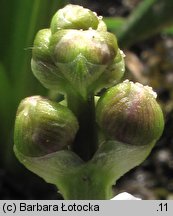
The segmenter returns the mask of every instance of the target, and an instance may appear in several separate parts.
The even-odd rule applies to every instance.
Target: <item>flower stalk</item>
[[[19,106],[16,117],[14,139],[14,150],[16,155],[20,162],[30,170],[40,176],[48,183],[55,184],[65,199],[110,199],[112,196],[112,185],[125,173],[145,160],[162,133],[164,125],[163,115],[161,109],[156,100],[155,94],[150,87],[146,87],[140,84],[126,81],[117,85],[124,73],[124,54],[118,47],[117,41],[115,36],[107,31],[106,26],[101,17],[99,17],[93,12],[80,6],[74,5],[68,5],[55,13],[51,22],[50,28],[41,30],[37,34],[34,43],[33,53],[31,63],[32,70],[37,79],[47,88],[58,92],[64,95],[64,100],[60,102],[53,101],[39,96],[35,96],[24,99]],[[105,93],[95,99],[95,95],[103,89],[107,89]]]
[[[81,95],[77,94],[73,94],[71,93],[67,95],[67,104],[69,109],[74,113],[78,120],[79,126],[79,130],[74,141],[72,145],[72,150],[78,155],[85,161],[89,161],[92,157],[96,151],[98,147],[98,141],[96,128],[95,111],[94,97],[93,95],[89,95],[85,98],[81,97]]]

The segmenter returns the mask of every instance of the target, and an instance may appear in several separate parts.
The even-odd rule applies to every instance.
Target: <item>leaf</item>
[[[118,33],[117,31],[117,36],[119,40],[120,47],[127,47],[131,46],[137,42],[148,38],[155,34],[156,34],[164,29],[164,28],[173,24],[173,18],[172,14],[173,2],[172,0],[143,0],[139,5],[132,13],[129,17],[127,21],[122,27]]]
[[[13,92],[11,87],[10,82],[4,67],[2,63],[0,63],[0,123],[1,121],[0,129],[1,133],[0,140],[1,151],[0,152],[0,162],[2,165],[4,158],[4,151],[6,147],[6,143],[9,136],[9,131],[7,130],[9,127],[10,122],[12,119],[12,114],[13,114],[11,109],[12,105],[12,101],[13,97],[12,96],[12,92]]]
[[[163,33],[169,36],[169,35],[172,36],[173,36],[173,26],[170,27],[163,30]]]
[[[123,25],[125,24],[126,20],[125,18],[119,17],[108,17],[103,19],[107,26],[108,30],[116,34],[117,34],[117,33],[122,26]]]
[[[0,73],[0,94],[1,98],[0,103],[0,114],[3,130],[3,132],[1,129],[0,144],[2,150],[0,156],[2,161],[6,159],[7,164],[9,161],[9,167],[12,171],[15,165],[14,161],[10,161],[13,156],[12,147],[13,142],[12,133],[14,125],[14,120],[17,107],[21,99],[27,96],[35,94],[46,94],[46,90],[41,85],[35,78],[32,73],[30,64],[31,58],[33,40],[37,31],[42,28],[45,28],[49,26],[52,15],[68,1],[62,0],[57,1],[53,0],[5,0],[0,0],[0,6],[1,10],[0,17],[1,38],[0,43],[0,60],[1,64]],[[1,154],[4,158],[2,159]]]
[[[1,102],[0,109],[0,113],[1,115],[5,113],[8,113],[10,110],[10,101],[11,87],[8,76],[2,63],[0,63],[0,98]]]

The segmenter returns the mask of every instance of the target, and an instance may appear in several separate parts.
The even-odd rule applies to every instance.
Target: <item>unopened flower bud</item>
[[[164,122],[163,117],[162,111],[159,105],[156,100],[156,93],[152,89],[152,88],[138,83],[134,83],[127,80],[120,84],[116,86],[111,88],[102,96],[98,102],[97,107],[97,121],[100,127],[103,131],[108,137],[108,139],[112,139],[129,144],[136,145],[144,145],[149,144],[158,140],[161,135],[163,131]]]
[[[124,66],[123,55],[118,48],[116,37],[112,33],[107,32],[106,25],[101,17],[89,10],[77,5],[68,5],[57,12],[54,16],[51,23],[50,29],[46,29],[39,31],[35,39],[33,50],[33,55],[31,65],[34,74],[46,88],[57,90],[64,93],[70,90],[68,89],[76,89],[80,94],[84,95],[90,92],[95,92],[100,90],[101,88],[110,86],[116,83],[122,76],[124,72]],[[116,61],[120,58],[121,63]]]
[[[51,32],[50,29],[43,29],[39,31],[38,32],[35,38],[34,43],[33,51],[32,55],[33,53],[33,58],[37,60],[39,60],[45,62],[51,62],[52,64],[49,50],[49,41],[51,36]]]
[[[114,35],[108,32],[98,32],[94,30],[78,31],[80,30],[61,30],[52,36],[50,43],[50,49],[51,55],[55,63],[66,63],[71,62],[76,59],[79,55],[81,55],[86,58],[87,61],[94,64],[98,64],[102,65],[107,64],[112,62],[117,53],[117,43],[116,39]]]
[[[33,156],[40,156],[68,148],[68,145],[71,145],[78,129],[78,123],[75,117],[71,111],[67,108],[57,103],[41,97],[39,96],[32,96],[34,97],[29,97],[23,100],[20,104],[17,113],[15,127],[15,145],[18,151],[22,152],[24,155]]]
[[[97,15],[90,10],[82,7],[83,6],[69,4],[62,9],[58,10],[53,17],[51,23],[51,29],[52,33],[54,33],[59,30],[62,29],[76,29],[80,30],[81,29],[86,30],[89,28],[97,29],[99,22]]]

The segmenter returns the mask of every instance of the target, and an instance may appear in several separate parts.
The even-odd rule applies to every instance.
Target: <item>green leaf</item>
[[[2,116],[2,113],[6,113],[10,114],[6,111],[10,111],[10,104],[11,98],[10,100],[11,89],[12,91],[11,87],[8,76],[7,77],[7,72],[6,72],[4,67],[2,63],[0,63],[0,98],[2,102],[3,100],[3,102],[0,107],[0,113]]]
[[[1,38],[0,43],[0,60],[1,64],[0,69],[0,94],[1,98],[0,103],[0,119],[3,124],[1,124],[2,131],[1,129],[0,146],[3,147],[1,152],[3,159],[0,154],[1,161],[6,159],[6,164],[8,163],[12,171],[15,164],[11,159],[13,156],[12,148],[13,140],[12,136],[14,124],[15,113],[20,100],[29,95],[36,94],[46,94],[46,90],[41,85],[34,77],[31,71],[31,65],[30,65],[33,40],[37,31],[41,28],[45,28],[49,26],[52,15],[60,8],[68,2],[65,0],[0,0],[0,6],[1,10],[0,17]]]
[[[173,2],[172,0],[143,0],[139,5],[132,13],[129,17],[127,21],[122,27],[118,33],[117,31],[117,36],[119,40],[120,47],[127,47],[131,46],[137,42],[146,39],[159,32],[163,30],[163,28],[164,28],[173,24],[173,18],[172,14]]]
[[[125,24],[126,20],[125,18],[119,17],[108,17],[103,19],[107,26],[108,30],[116,34],[117,34],[119,30],[122,26],[123,25]]]
[[[169,35],[172,36],[173,36],[173,26],[170,27],[163,30],[163,33],[169,36]]]

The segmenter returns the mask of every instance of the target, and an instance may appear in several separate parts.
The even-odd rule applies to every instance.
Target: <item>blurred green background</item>
[[[0,17],[0,150],[0,199],[62,199],[61,194],[58,195],[55,187],[46,183],[41,179],[23,167],[16,159],[13,152],[13,133],[15,114],[19,103],[23,98],[33,95],[42,95],[49,96],[51,93],[44,89],[32,74],[30,64],[33,42],[36,32],[40,29],[49,27],[51,16],[60,8],[66,5],[67,3],[78,4],[97,12],[98,15],[104,16],[109,30],[117,35],[120,48],[126,53],[126,71],[125,78],[152,86],[158,95],[158,100],[161,105],[164,112],[166,126],[163,134],[150,156],[141,166],[134,169],[121,178],[114,189],[116,194],[122,191],[126,191],[145,199],[173,199],[173,15],[172,11],[173,5],[173,0],[146,0],[142,1],[138,0],[104,0],[100,1],[90,0],[85,1],[39,0],[0,0],[0,6],[1,10]]]

